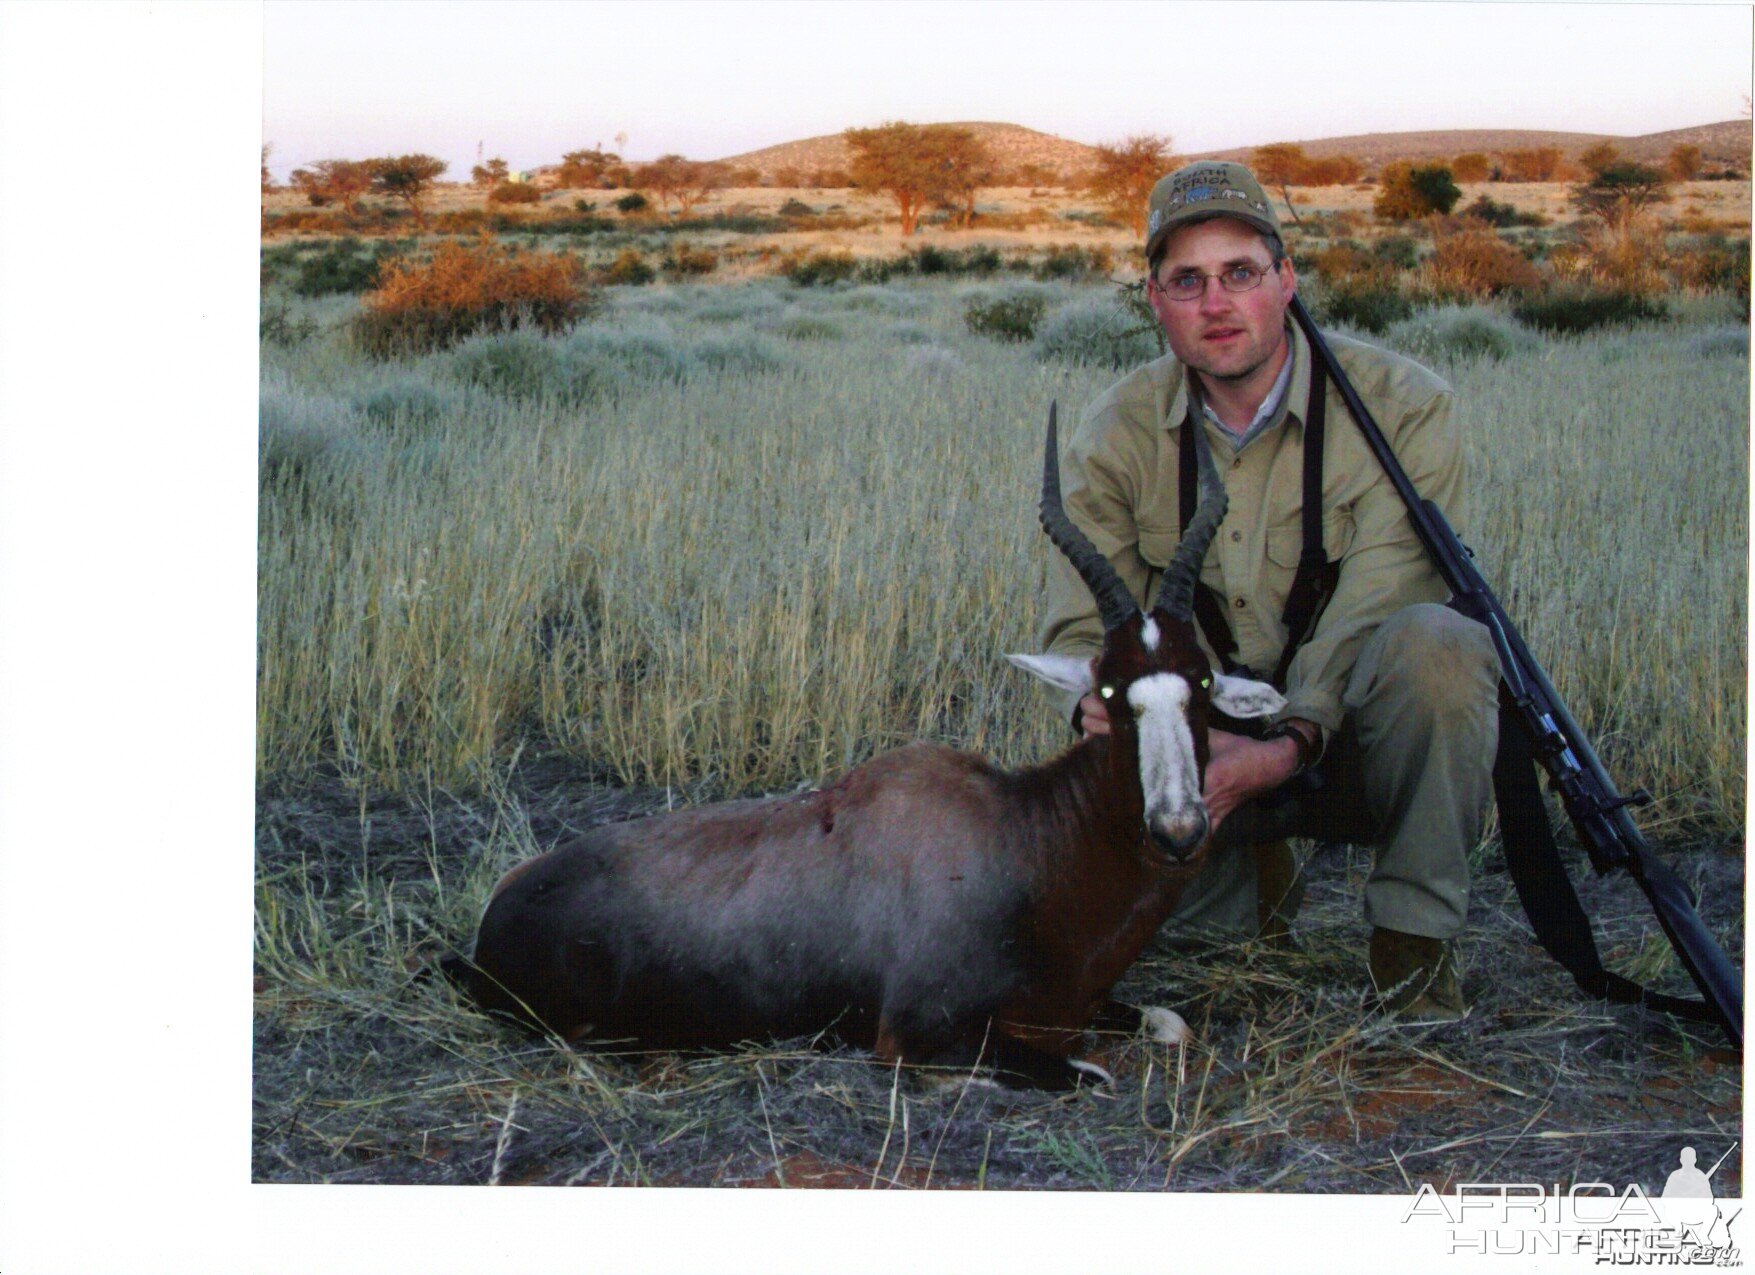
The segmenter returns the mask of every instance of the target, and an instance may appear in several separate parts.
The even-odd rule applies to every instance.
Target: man
[[[1211,656],[1280,685],[1288,704],[1261,739],[1214,728],[1204,793],[1215,832],[1206,862],[1172,924],[1256,932],[1292,881],[1286,834],[1372,843],[1377,857],[1364,897],[1372,981],[1386,1009],[1407,1017],[1443,1021],[1466,1013],[1450,943],[1467,919],[1468,855],[1481,833],[1497,739],[1497,661],[1486,629],[1442,606],[1448,594],[1417,539],[1399,497],[1287,313],[1297,283],[1271,205],[1253,175],[1240,164],[1190,164],[1158,182],[1150,197],[1147,237],[1148,299],[1173,353],[1124,376],[1088,407],[1062,462],[1066,508],[1144,604],[1149,603],[1186,519],[1179,477],[1196,428],[1204,430],[1229,495],[1229,512],[1202,570],[1201,633]],[[1460,527],[1466,510],[1462,458],[1446,383],[1417,363],[1338,336],[1330,345],[1419,491]],[[1089,592],[1063,561],[1052,564],[1043,639],[1048,651],[1094,654],[1101,635]],[[1087,736],[1109,730],[1103,701],[1091,695],[1061,706]],[[1307,563],[1299,603],[1288,613],[1307,529],[1314,530],[1329,564]],[[1320,468],[1305,472],[1305,438],[1321,434]],[[1304,518],[1306,484],[1320,483],[1320,518]],[[1333,585],[1325,605],[1310,601],[1318,581]]]

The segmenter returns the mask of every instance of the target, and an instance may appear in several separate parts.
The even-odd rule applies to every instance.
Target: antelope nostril
[[[1160,824],[1155,820],[1148,825],[1151,838],[1155,846],[1168,856],[1179,860],[1189,858],[1207,839],[1210,829],[1210,819],[1203,808],[1180,818]]]

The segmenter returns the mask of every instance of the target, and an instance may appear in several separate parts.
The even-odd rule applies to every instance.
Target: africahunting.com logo
[[[1708,1171],[1697,1168],[1695,1148],[1683,1146],[1656,1199],[1635,1182],[1620,1190],[1605,1182],[1580,1182],[1568,1187],[1530,1183],[1464,1183],[1453,1197],[1442,1196],[1429,1184],[1422,1184],[1402,1221],[1410,1225],[1445,1224],[1449,1229],[1448,1253],[1571,1255],[1593,1258],[1596,1264],[1620,1266],[1743,1266],[1743,1259],[1731,1233],[1742,1208],[1727,1210],[1714,1194],[1711,1177],[1735,1148],[1735,1143]]]

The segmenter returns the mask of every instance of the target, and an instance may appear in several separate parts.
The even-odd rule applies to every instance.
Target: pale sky
[[[477,144],[519,169],[556,161],[564,151],[601,144],[639,160],[674,151],[703,160],[885,120],[1010,122],[1091,144],[1143,132],[1169,133],[1184,152],[1376,131],[1498,127],[1636,134],[1727,120],[1742,114],[1751,79],[1751,10],[1747,4],[1281,3],[1022,0],[722,0],[465,2],[269,0],[264,23],[264,135],[277,176],[315,159],[423,151],[445,158],[459,178],[476,162]]]

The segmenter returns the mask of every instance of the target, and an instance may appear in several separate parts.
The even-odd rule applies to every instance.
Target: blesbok
[[[829,786],[800,795],[725,802],[600,827],[505,874],[483,915],[472,959],[446,964],[479,1005],[576,1042],[589,1035],[662,1050],[829,1031],[887,1061],[967,1066],[986,1056],[1007,1084],[1064,1089],[1103,1069],[1067,1057],[1092,1025],[1150,1029],[1157,1039],[1175,1040],[1186,1027],[1170,1010],[1134,1010],[1109,1000],[1109,992],[1173,908],[1209,837],[1202,792],[1209,704],[1234,717],[1269,716],[1284,702],[1267,684],[1213,674],[1197,642],[1190,613],[1199,566],[1225,511],[1224,490],[1202,439],[1199,506],[1149,612],[1142,612],[1115,571],[1065,513],[1060,497],[1056,427],[1051,408],[1040,511],[1043,528],[1095,594],[1105,634],[1098,657],[1007,656],[1014,663],[1066,689],[1097,689],[1108,702],[1112,733],[1083,740],[1046,764],[1013,772],[944,745],[914,744],[868,760]]]

